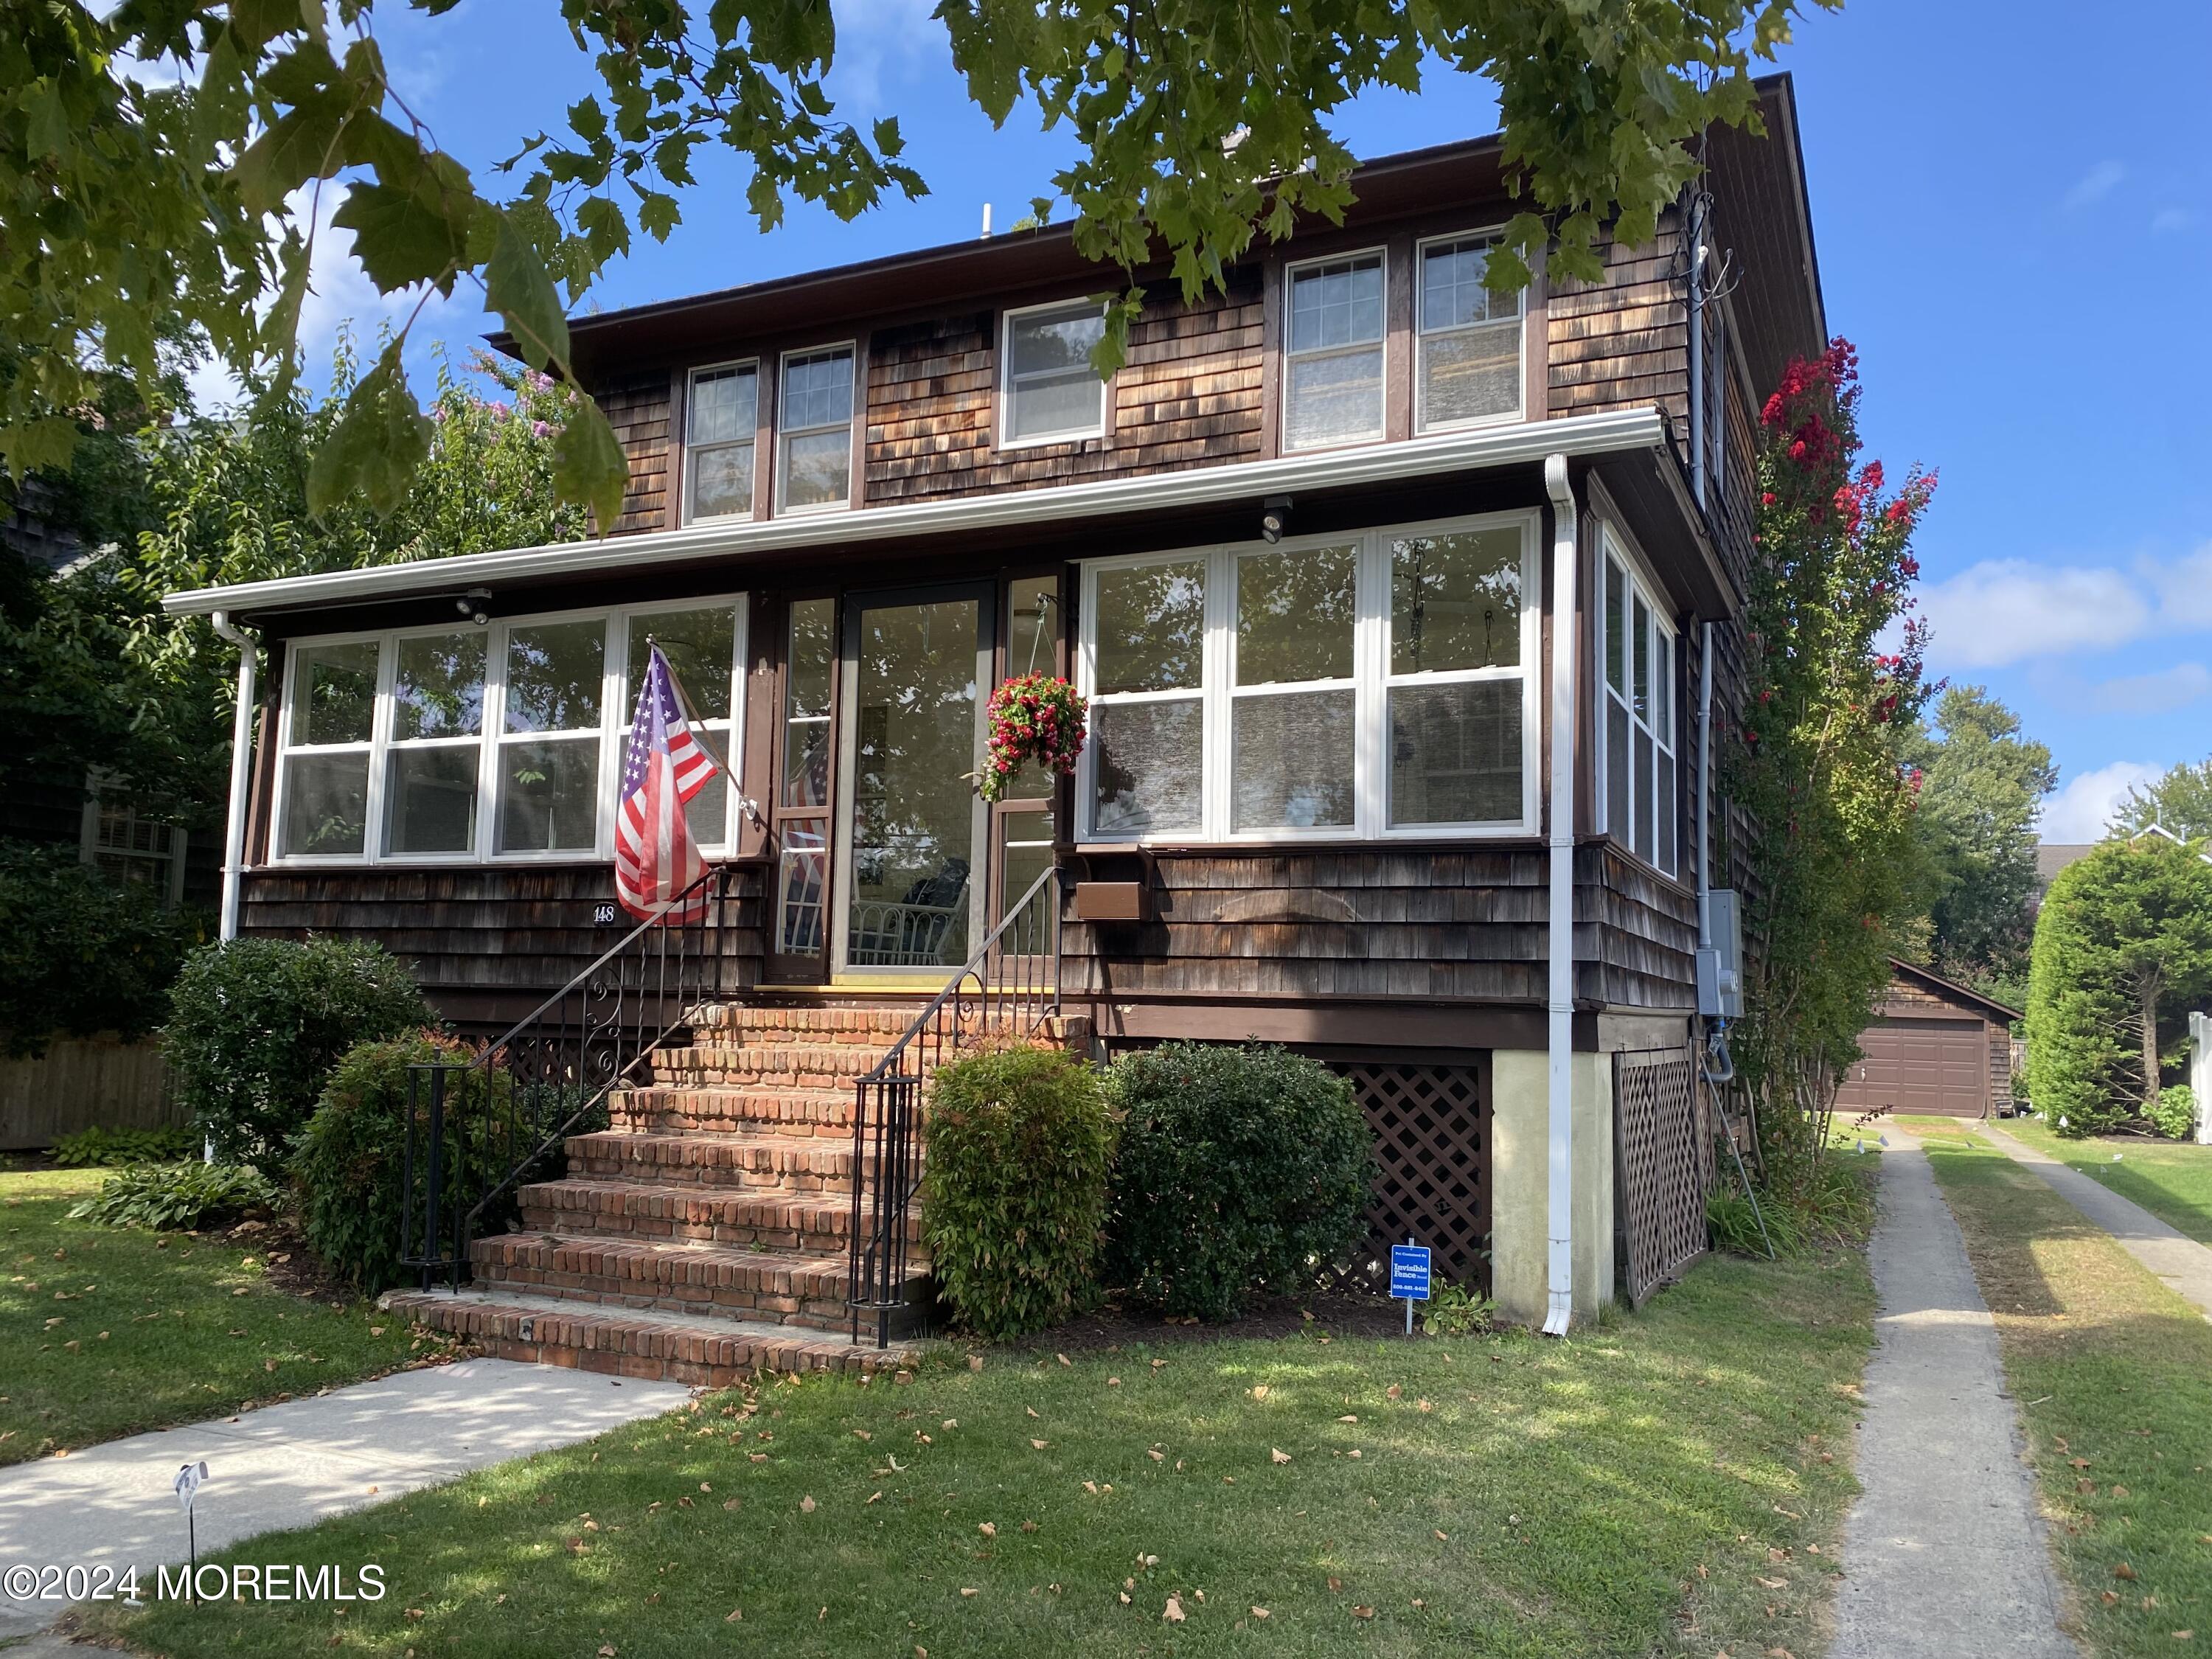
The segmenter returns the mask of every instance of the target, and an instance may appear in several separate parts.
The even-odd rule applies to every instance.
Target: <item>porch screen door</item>
[[[774,932],[770,943],[771,976],[782,981],[821,981],[828,974],[831,787],[836,757],[836,600],[830,596],[792,600],[788,605],[782,673],[774,821],[776,856]]]
[[[982,937],[986,814],[974,786],[984,741],[981,689],[991,670],[988,622],[994,606],[992,589],[970,587],[848,599],[842,721],[846,730],[842,762],[836,960],[841,971],[855,976],[897,975],[940,980],[967,960],[973,941]]]

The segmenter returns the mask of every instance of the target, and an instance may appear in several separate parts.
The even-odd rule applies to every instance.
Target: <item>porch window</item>
[[[364,849],[380,656],[377,640],[326,641],[304,647],[295,653],[282,737],[284,781],[279,845],[285,856],[359,856]]]
[[[1299,450],[1381,438],[1383,430],[1385,258],[1381,251],[1291,266],[1288,271],[1284,386],[1284,447]]]
[[[790,514],[843,507],[850,503],[854,354],[850,344],[787,355],[783,361],[779,426],[779,509]]]
[[[1427,432],[1516,416],[1522,408],[1522,295],[1493,293],[1483,285],[1490,255],[1502,238],[1495,233],[1426,242],[1420,247],[1418,301],[1418,429]]]
[[[1678,777],[1674,673],[1675,636],[1662,607],[1608,533],[1604,537],[1602,687],[1600,731],[1600,822],[1635,855],[1669,876],[1676,872],[1678,856],[1676,826]]]
[[[276,853],[279,859],[403,863],[611,856],[611,792],[651,635],[671,660],[704,742],[726,766],[735,766],[740,736],[735,678],[743,652],[743,601],[731,596],[601,613],[518,618],[479,628],[418,629],[368,637],[295,641],[289,652],[279,727]],[[702,791],[686,810],[695,838],[711,854],[731,844],[732,796],[726,777]]]
[[[1534,714],[1527,664],[1535,654],[1536,612],[1522,600],[1532,591],[1536,520],[1519,514],[1274,547],[1238,547],[1103,562],[1086,567],[1080,674],[1091,702],[1093,734],[1079,787],[1087,840],[1279,840],[1528,832],[1532,819]]]
[[[758,369],[752,363],[692,370],[685,411],[685,483],[690,520],[751,514],[753,505],[756,429],[758,416]]]
[[[1096,437],[1104,433],[1107,386],[1090,363],[1090,353],[1103,337],[1104,314],[1098,301],[1085,300],[1007,313],[1002,352],[1003,443],[1009,446]]]

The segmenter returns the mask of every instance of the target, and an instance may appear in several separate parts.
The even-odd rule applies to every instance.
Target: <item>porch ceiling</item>
[[[1528,465],[1556,453],[1580,461],[1642,456],[1621,477],[1637,499],[1675,517],[1685,497],[1665,481],[1680,471],[1668,448],[1665,416],[1648,407],[1496,427],[1357,448],[941,501],[781,520],[711,522],[665,532],[626,535],[173,592],[162,599],[167,613],[252,615],[323,608],[635,570],[740,561],[769,553],[888,544],[956,532],[1044,527],[1076,520],[1145,518],[1249,501],[1256,507],[1269,495],[1386,484]]]

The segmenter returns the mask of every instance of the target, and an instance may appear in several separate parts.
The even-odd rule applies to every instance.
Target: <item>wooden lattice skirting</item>
[[[1332,1067],[1350,1080],[1375,1136],[1376,1171],[1370,1206],[1368,1244],[1339,1273],[1349,1289],[1387,1290],[1389,1246],[1412,1239],[1430,1248],[1436,1280],[1486,1291],[1490,1274],[1486,1249],[1490,1228],[1489,1155],[1490,1121],[1486,1055],[1470,1054],[1446,1061],[1334,1060]]]
[[[1614,1110],[1620,1220],[1626,1259],[1626,1285],[1632,1306],[1640,1307],[1656,1290],[1675,1279],[1709,1244],[1705,1205],[1713,1178],[1713,1144],[1703,1091],[1698,1089],[1686,1049],[1617,1053],[1614,1056]]]

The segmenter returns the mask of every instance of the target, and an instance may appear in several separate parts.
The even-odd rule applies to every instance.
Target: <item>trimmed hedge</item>
[[[292,1164],[304,1235],[314,1253],[332,1273],[370,1296],[400,1282],[399,1251],[409,1067],[422,1062],[465,1063],[476,1052],[463,1042],[424,1031],[396,1040],[362,1043],[343,1056],[325,1088]],[[485,1091],[510,1087],[505,1073],[448,1079],[444,1136],[443,1191],[471,1203],[485,1184],[507,1174],[506,1137],[489,1133],[492,1116],[505,1117],[503,1101],[495,1114],[484,1111]],[[502,1231],[516,1210],[512,1190],[478,1222],[479,1236]],[[416,1157],[427,1158],[427,1106],[418,1120]]]
[[[1325,1268],[1352,1253],[1364,1236],[1373,1136],[1346,1081],[1319,1063],[1275,1047],[1176,1042],[1124,1056],[1107,1073],[1106,1094],[1120,1121],[1106,1264],[1110,1281],[1170,1315],[1219,1320],[1234,1317],[1255,1289],[1294,1293],[1314,1285]]]
[[[1011,1048],[959,1060],[936,1071],[931,1082],[922,1212],[926,1242],[944,1293],[964,1327],[989,1340],[1007,1340],[1040,1330],[1079,1312],[1096,1298],[1095,1266],[1101,1247],[1113,1130],[1097,1074],[1073,1054],[1050,1049]]]
[[[165,1032],[167,1058],[179,1097],[221,1161],[248,1164],[281,1178],[327,1079],[341,1057],[360,1042],[395,1038],[435,1024],[434,1016],[404,965],[374,942],[316,938],[303,943],[277,939],[242,939],[203,948],[190,957],[172,992],[173,1014]]]

